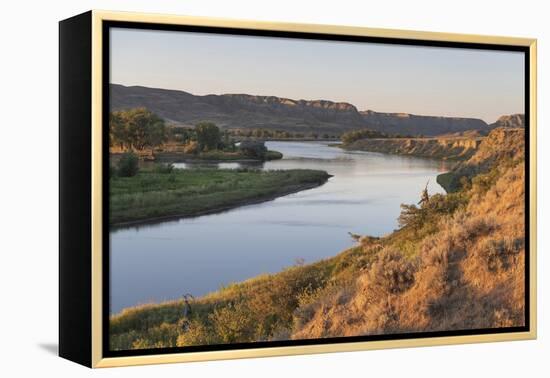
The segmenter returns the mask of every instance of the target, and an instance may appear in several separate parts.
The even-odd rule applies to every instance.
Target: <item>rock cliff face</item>
[[[137,86],[128,87],[111,83],[110,90],[111,109],[118,110],[139,107],[146,107],[171,123],[181,125],[192,125],[201,121],[211,121],[223,128],[266,128],[290,131],[323,133],[327,132],[339,134],[346,131],[362,128],[369,128],[387,133],[418,135],[419,134],[431,136],[472,130],[489,131],[488,125],[480,119],[421,116],[399,113],[382,113],[371,111],[360,112],[353,104],[323,100],[297,100],[272,96],[259,96],[244,94],[231,94],[198,96],[182,91],[160,89]]]
[[[448,160],[466,160],[473,156],[480,144],[483,138],[387,138],[383,139],[365,139],[359,140],[348,145],[342,147],[347,150],[355,150],[376,152],[423,157],[436,158]]]
[[[416,135],[420,134],[430,136],[452,133],[462,132],[468,130],[478,130],[483,131],[488,130],[487,124],[482,119],[447,117],[425,116],[402,113],[382,113],[369,110],[361,113],[367,127],[375,130],[382,131],[388,134],[397,134]]]
[[[506,115],[502,116],[494,123],[488,126],[493,129],[499,127],[518,128],[525,128],[525,118],[524,114],[514,114],[512,115]]]

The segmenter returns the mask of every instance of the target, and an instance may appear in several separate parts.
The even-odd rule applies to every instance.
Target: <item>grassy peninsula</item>
[[[330,176],[325,171],[313,170],[297,170],[263,171],[251,169],[242,169],[228,170],[211,168],[189,169],[173,169],[168,165],[159,165],[149,169],[141,169],[132,177],[122,177],[115,175],[110,178],[110,225],[115,226],[125,224],[146,222],[171,218],[194,216],[221,211],[244,205],[266,201],[281,196],[321,185],[327,181]]]
[[[184,316],[185,301],[174,301],[128,308],[110,318],[110,342],[112,350],[249,342],[264,340],[301,339],[346,336],[524,326],[525,218],[524,129],[498,129],[491,132],[473,156],[452,172],[459,178],[453,193],[431,195],[424,189],[418,205],[403,204],[397,231],[382,237],[353,235],[356,245],[330,258],[306,265],[298,264],[276,274],[264,275],[242,282],[231,284],[213,293],[190,301],[191,311]],[[514,146],[513,153],[507,153],[507,160],[501,158],[508,146]]]

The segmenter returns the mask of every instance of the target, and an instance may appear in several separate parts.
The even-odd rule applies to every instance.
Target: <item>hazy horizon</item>
[[[351,103],[360,111],[371,110],[381,112],[452,117],[479,118],[490,124],[504,114],[524,113],[524,54],[515,52],[348,42],[226,35],[184,32],[142,30],[113,28],[111,32],[111,83],[129,86],[140,86],[184,91],[196,95],[239,93],[263,96],[274,96],[300,100],[326,100]]]

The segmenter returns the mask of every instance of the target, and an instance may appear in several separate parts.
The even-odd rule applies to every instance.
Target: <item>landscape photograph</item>
[[[109,32],[108,131],[108,260],[108,344],[110,351],[149,350],[240,345],[259,343],[322,341],[339,338],[442,334],[446,332],[490,332],[526,326],[526,181],[525,54],[511,50],[334,40],[112,27]]]

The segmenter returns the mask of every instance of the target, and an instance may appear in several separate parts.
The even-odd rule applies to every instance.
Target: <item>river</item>
[[[110,312],[115,313],[126,307],[177,298],[186,293],[200,296],[233,282],[237,282],[260,274],[277,272],[300,261],[307,263],[335,255],[354,244],[348,232],[378,236],[391,232],[396,228],[401,203],[416,203],[427,181],[430,194],[445,192],[436,182],[436,175],[449,169],[444,162],[434,160],[366,152],[347,152],[320,142],[267,142],[268,148],[283,153],[284,159],[256,165],[261,169],[284,169],[305,168],[325,170],[334,177],[320,187],[281,197],[269,202],[242,207],[222,213],[110,231]],[[229,169],[240,167],[239,163],[220,163],[218,168]],[[180,168],[189,168],[184,164],[175,164]]]

